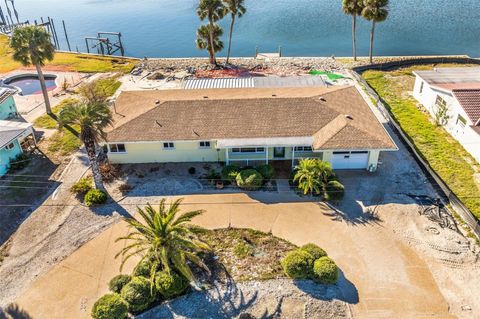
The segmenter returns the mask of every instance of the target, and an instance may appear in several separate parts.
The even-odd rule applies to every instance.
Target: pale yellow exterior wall
[[[214,147],[214,143],[211,141],[211,147],[207,149],[199,148],[199,141],[186,141],[184,142],[174,142],[175,148],[170,150],[164,149],[163,146],[163,142],[147,142],[125,143],[126,153],[108,153],[109,160],[113,163],[123,164],[128,163],[149,163],[172,162],[216,162],[225,160],[225,152],[222,150],[217,151]]]

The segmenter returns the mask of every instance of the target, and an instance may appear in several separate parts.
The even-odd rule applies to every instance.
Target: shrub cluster
[[[70,191],[75,194],[78,195],[84,195],[93,188],[93,179],[91,178],[81,178],[81,179],[71,186]]]
[[[134,313],[138,313],[146,310],[155,299],[155,297],[151,290],[151,286],[150,282],[147,278],[143,277],[133,277],[130,282],[125,285],[122,289],[120,294],[123,299],[127,302],[129,310]]]
[[[254,169],[246,169],[244,170],[243,170],[237,175],[236,180],[237,186],[243,189],[248,190],[256,190],[260,188],[263,184],[263,177],[259,172]]]
[[[343,199],[345,190],[344,186],[338,181],[336,180],[332,180],[327,183],[326,188],[325,196],[327,200],[335,201],[339,201]]]
[[[124,286],[130,282],[132,278],[130,275],[122,274],[121,274],[112,278],[109,283],[109,290],[115,293],[120,293],[120,292]]]
[[[312,279],[322,284],[335,284],[338,279],[338,268],[333,260],[327,256],[327,253],[321,248],[314,244],[310,243],[288,253],[282,261],[282,266],[286,275],[293,279]]]
[[[222,169],[221,173],[221,177],[223,181],[232,183],[233,182],[237,179],[236,178],[240,171],[240,167],[236,165],[227,165]]]
[[[169,272],[163,271],[157,273],[155,277],[155,287],[157,291],[163,298],[168,299],[179,295],[183,293],[188,287],[189,283],[184,277],[180,275],[175,272],[171,271]]]
[[[128,314],[128,306],[124,299],[117,293],[107,294],[98,299],[93,306],[91,314],[92,318],[97,319],[125,319]]]
[[[134,270],[133,275],[134,276],[140,276],[148,278],[152,277],[151,276],[151,271],[153,263],[149,257],[146,257],[138,263]]]
[[[264,164],[256,167],[256,170],[265,178],[263,179],[269,180],[273,179],[276,175],[276,172],[274,168],[271,164]]]
[[[84,203],[88,206],[92,206],[96,204],[102,204],[106,202],[107,200],[107,194],[104,192],[100,190],[96,189],[90,189],[85,195],[84,199]]]

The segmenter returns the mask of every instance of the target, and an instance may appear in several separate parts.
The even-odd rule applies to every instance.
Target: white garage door
[[[332,165],[333,169],[366,169],[368,164],[369,151],[353,151],[351,152],[333,152]]]

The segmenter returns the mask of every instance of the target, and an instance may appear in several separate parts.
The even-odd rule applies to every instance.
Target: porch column
[[[292,169],[294,167],[295,155],[295,147],[292,147]]]
[[[229,165],[229,149],[227,146],[226,151],[226,165]]]
[[[268,164],[268,160],[269,156],[268,146],[265,146],[266,154],[266,164]]]

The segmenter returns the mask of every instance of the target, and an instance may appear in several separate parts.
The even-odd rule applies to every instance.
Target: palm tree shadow
[[[0,319],[33,319],[33,317],[26,311],[22,309],[16,304],[9,304],[8,306],[4,308],[0,308]]]
[[[325,285],[319,284],[311,280],[295,280],[294,282],[297,287],[304,292],[308,294],[313,298],[327,301],[338,300],[343,301],[349,304],[356,304],[359,302],[359,298],[358,291],[354,284],[346,277],[343,271],[339,268],[339,279],[335,285]]]

